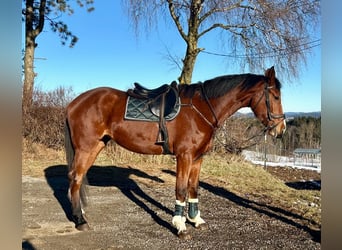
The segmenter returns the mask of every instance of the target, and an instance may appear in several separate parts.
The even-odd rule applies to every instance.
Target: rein
[[[202,84],[201,87],[202,93],[210,109],[211,113],[212,113],[214,118],[215,118],[215,124],[211,126],[217,128],[218,126],[218,119],[213,108],[205,91],[204,84]]]
[[[201,92],[205,99],[206,103],[207,103],[210,110],[215,120],[215,122],[213,123],[209,121],[207,117],[203,114],[201,112],[192,102],[192,98],[190,99],[190,103],[188,104],[181,104],[181,106],[189,106],[198,113],[203,120],[215,130],[218,128],[218,119],[213,108],[213,107],[210,102],[205,91],[204,85],[201,85]]]

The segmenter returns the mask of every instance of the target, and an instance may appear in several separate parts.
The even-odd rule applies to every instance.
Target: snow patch
[[[301,169],[316,171],[320,173],[321,171],[321,163],[319,160],[315,159],[310,160],[309,162],[302,159],[298,159],[297,157],[295,162],[293,157],[280,156],[276,155],[271,155],[267,154],[266,157],[266,166],[279,167],[290,167],[294,168]],[[254,164],[259,165],[264,165],[265,163],[265,155],[262,153],[260,153],[252,151],[244,150],[242,154],[246,160]]]

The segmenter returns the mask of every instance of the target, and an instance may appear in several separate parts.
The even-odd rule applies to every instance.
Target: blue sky
[[[61,86],[67,87],[72,86],[75,93],[79,94],[89,89],[101,86],[108,86],[123,90],[130,88],[134,82],[139,82],[147,87],[152,88],[177,79],[180,73],[179,69],[166,58],[167,52],[166,48],[173,54],[183,57],[185,49],[185,44],[176,31],[172,23],[163,23],[163,27],[159,31],[153,30],[148,36],[143,32],[137,37],[128,19],[120,5],[120,1],[95,1],[95,11],[87,13],[85,9],[75,8],[75,13],[71,16],[64,15],[62,19],[67,23],[69,28],[79,39],[75,47],[61,46],[58,36],[50,31],[47,23],[44,31],[37,39],[38,46],[36,50],[35,70],[38,75],[35,82],[37,88],[48,91]],[[299,80],[288,83],[280,79],[283,84],[282,95],[284,112],[308,112],[321,110],[321,57],[320,46],[317,46],[309,58],[307,66],[302,68]],[[238,67],[231,67],[224,58],[201,53],[198,57],[193,75],[193,82],[203,81],[220,75],[242,73]],[[202,42],[209,51],[221,52],[215,36],[207,39],[203,38]],[[251,73],[263,74],[263,72],[253,72]]]

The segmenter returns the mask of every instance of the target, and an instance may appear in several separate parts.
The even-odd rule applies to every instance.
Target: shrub
[[[46,92],[36,89],[33,94],[33,102],[30,109],[23,113],[23,124],[22,135],[31,143],[40,143],[50,148],[59,149],[63,147],[64,143],[64,126],[65,108],[68,103],[73,99],[74,95],[71,87],[66,89],[64,87],[60,87],[52,91]]]

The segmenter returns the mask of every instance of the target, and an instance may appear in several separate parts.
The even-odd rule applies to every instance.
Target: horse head
[[[283,112],[281,100],[281,85],[279,81],[275,76],[275,71],[273,66],[265,71],[265,76],[264,80],[257,85],[258,89],[251,99],[251,108],[257,118],[264,124],[265,128],[271,136],[278,138],[282,136],[286,129],[286,125],[285,116]]]

